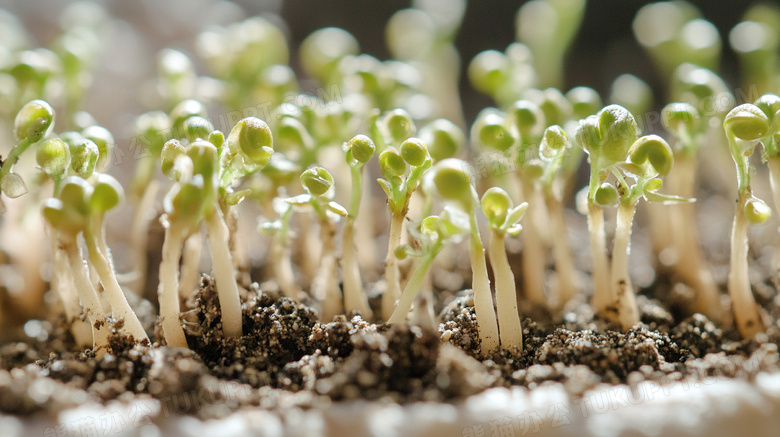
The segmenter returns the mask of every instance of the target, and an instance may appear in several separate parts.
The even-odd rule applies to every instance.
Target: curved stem
[[[433,248],[423,256],[406,285],[396,307],[391,316],[387,319],[387,324],[396,324],[404,322],[411,309],[414,299],[420,290],[433,260],[442,247],[442,243],[438,240]]]
[[[223,334],[229,338],[242,336],[242,314],[241,305],[236,277],[236,273],[228,243],[228,229],[220,208],[215,206],[206,218],[206,224],[214,274],[222,316],[222,322]]]
[[[139,320],[131,308],[117,280],[104,248],[101,247],[98,235],[94,232],[94,228],[102,228],[101,224],[102,220],[98,218],[93,219],[89,229],[85,231],[85,238],[88,249],[90,262],[94,267],[106,293],[112,309],[112,314],[115,319],[124,321],[123,330],[133,337],[135,341],[149,340]]]
[[[394,253],[395,249],[400,243],[402,233],[404,214],[402,213],[391,212],[391,222],[387,254],[385,260],[385,286],[386,288],[382,297],[382,317],[387,321],[392,315],[395,304],[400,295],[400,274],[398,266],[398,261]]]
[[[615,301],[610,284],[610,276],[606,245],[605,225],[604,220],[603,209],[589,200],[588,207],[588,225],[592,259],[593,293],[591,304],[594,310],[598,313],[603,315],[606,311],[608,306]]]
[[[739,194],[732,231],[731,244],[731,254],[730,259],[731,269],[728,276],[728,288],[734,310],[734,314],[737,327],[743,338],[751,338],[759,332],[763,332],[764,328],[759,316],[758,307],[753,296],[749,279],[748,252],[748,222],[744,212],[745,205],[750,196],[749,191],[741,190]]]
[[[160,265],[158,292],[161,322],[164,337],[168,346],[187,348],[187,343],[179,317],[180,311],[180,303],[178,294],[179,282],[179,262],[184,241],[185,233],[183,229],[175,224],[169,224],[166,228],[162,251],[162,257]]]
[[[184,243],[181,270],[181,279],[179,287],[179,296],[182,301],[186,301],[194,292],[198,288],[201,275],[200,268],[200,262],[203,243],[202,233],[198,229],[189,236]]]
[[[628,262],[630,250],[630,242],[633,220],[636,209],[636,202],[620,203],[618,208],[616,228],[614,240],[612,264],[611,268],[612,284],[614,288],[613,294],[614,300],[605,314],[609,320],[618,320],[624,332],[639,322],[639,313],[628,269]]]
[[[82,311],[79,301],[79,295],[75,286],[68,259],[68,255],[64,248],[63,244],[59,235],[59,231],[47,226],[51,239],[52,266],[51,289],[57,293],[62,303],[67,320],[70,325],[70,330],[77,344],[81,346],[87,346],[93,343],[92,334],[88,327],[88,324],[84,324],[80,318]]]
[[[473,272],[472,285],[479,335],[481,342],[481,355],[488,355],[499,348],[499,332],[490,286],[483,244],[482,244],[476,219],[476,210],[472,210],[470,216],[471,227],[470,248],[469,252]],[[479,201],[475,200],[475,206]]]
[[[5,176],[9,174],[13,166],[17,162],[19,158],[27,149],[31,144],[28,139],[24,139],[19,142],[16,146],[12,148],[5,160],[4,160],[0,169],[0,184]]]
[[[87,268],[82,257],[81,251],[77,245],[75,237],[76,236],[62,240],[61,246],[65,251],[76,289],[78,291],[81,303],[90,321],[92,331],[93,343],[93,348],[98,356],[102,356],[107,352],[108,346],[108,333],[109,329],[96,292],[92,285],[87,272]]]
[[[507,258],[505,246],[505,234],[491,228],[491,237],[488,249],[495,281],[496,302],[501,348],[511,351],[514,347],[518,351],[522,351],[523,345],[523,338],[522,327],[517,305],[517,296],[514,276]]]

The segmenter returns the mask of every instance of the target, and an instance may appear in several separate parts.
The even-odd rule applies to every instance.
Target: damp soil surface
[[[662,382],[718,376],[749,379],[763,371],[777,371],[780,334],[776,322],[754,340],[743,340],[731,329],[721,328],[700,314],[682,315],[673,308],[666,308],[648,292],[638,297],[643,322],[624,333],[594,317],[587,303],[571,303],[558,321],[542,309],[522,306],[524,348],[486,356],[482,355],[472,298],[466,292],[454,297],[441,313],[438,327],[397,326],[369,323],[357,315],[350,317],[339,316],[329,323],[319,321],[315,309],[253,285],[243,291],[243,336],[236,339],[223,337],[216,293],[212,280],[205,276],[199,289],[183,306],[182,320],[190,349],[170,348],[161,343],[138,345],[116,334],[111,337],[111,351],[98,359],[90,350],[79,352],[63,319],[31,320],[0,347],[0,412],[21,415],[43,412],[50,414],[86,403],[104,403],[111,400],[130,401],[138,397],[166,400],[190,398],[178,411],[206,418],[219,417],[249,406],[273,411],[292,407],[321,408],[333,402],[354,399],[404,403],[419,401],[454,402],[492,387],[517,386],[532,388],[552,382],[561,383],[574,398],[599,384],[633,384],[647,380]],[[135,306],[153,339],[162,338],[150,304],[138,301]],[[761,300],[767,320],[776,320],[779,313],[774,287],[766,286]]]

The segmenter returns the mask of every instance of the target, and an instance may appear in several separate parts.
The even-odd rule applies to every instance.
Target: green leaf
[[[226,196],[225,200],[227,204],[232,205],[236,205],[240,203],[247,197],[251,196],[252,192],[252,188],[246,189],[234,192]]]
[[[309,205],[312,201],[312,196],[308,194],[303,194],[295,196],[285,199],[285,202],[291,205],[301,206],[302,205]]]
[[[342,206],[336,202],[335,201],[331,201],[326,204],[327,209],[332,212],[342,217],[346,217],[348,215],[348,211]]]
[[[28,190],[24,181],[21,176],[16,173],[8,173],[2,180],[0,189],[4,193],[10,198],[16,198],[26,194]]]
[[[387,180],[383,179],[379,178],[381,179],[377,179],[377,181],[385,193],[388,199],[393,199],[393,188],[391,184]]]
[[[664,194],[659,193],[652,191],[646,191],[643,195],[646,201],[653,203],[658,203],[666,205],[672,204],[689,203],[695,202],[696,198],[685,198],[680,196]]]

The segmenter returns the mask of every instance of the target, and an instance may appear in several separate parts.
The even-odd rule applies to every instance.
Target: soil
[[[543,309],[521,304],[521,313],[532,316],[523,320],[524,348],[482,357],[472,297],[461,292],[441,312],[438,332],[411,325],[391,326],[369,323],[356,314],[350,319],[340,315],[328,324],[318,320],[316,310],[254,284],[242,292],[244,336],[235,340],[222,337],[221,316],[213,280],[204,275],[200,288],[183,306],[183,321],[190,350],[170,348],[162,344],[148,345],[134,344],[116,333],[110,338],[111,352],[98,359],[91,351],[78,352],[63,320],[32,320],[0,349],[0,411],[13,414],[52,413],[84,403],[129,400],[140,395],[160,399],[185,399],[187,393],[197,393],[200,401],[178,406],[177,411],[202,417],[221,417],[246,406],[271,410],[295,407],[320,408],[338,400],[363,399],[403,403],[418,401],[452,402],[497,386],[521,386],[532,388],[551,382],[561,383],[574,398],[599,384],[634,384],[648,379],[663,382],[719,376],[750,379],[759,371],[777,371],[779,335],[775,324],[754,340],[742,341],[734,331],[720,328],[699,313],[680,320],[648,293],[638,296],[643,321],[624,334],[594,317],[587,303],[573,303],[558,322]],[[138,298],[133,304],[154,338],[160,339],[160,326],[153,326],[154,310],[150,303]],[[779,313],[774,287],[768,284],[757,295],[771,317]],[[231,384],[232,392],[226,392],[225,384]]]

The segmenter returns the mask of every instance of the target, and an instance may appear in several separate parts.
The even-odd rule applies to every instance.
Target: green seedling
[[[495,282],[496,302],[501,347],[507,350],[522,351],[523,347],[522,327],[517,307],[517,296],[514,276],[507,257],[505,246],[506,235],[517,236],[523,228],[519,223],[528,208],[528,203],[523,203],[515,207],[509,195],[502,188],[494,187],[486,191],[481,200],[482,210],[488,220],[491,237],[488,250]]]
[[[469,218],[469,251],[472,269],[472,286],[482,354],[489,355],[498,349],[500,343],[498,325],[492,299],[483,244],[480,235],[477,219],[477,212],[480,207],[480,202],[466,168],[467,164],[463,161],[452,158],[438,162],[431,170],[431,176],[437,195],[457,209],[467,214]]]
[[[350,168],[352,184],[352,190],[348,212],[343,231],[342,254],[341,265],[343,274],[344,308],[346,312],[357,311],[366,319],[370,318],[372,314],[363,287],[358,262],[355,239],[356,231],[356,220],[358,215],[362,193],[363,168],[373,157],[376,147],[372,140],[364,135],[357,135],[343,145],[346,156],[346,161]]]
[[[335,315],[343,313],[344,307],[338,285],[337,270],[337,260],[335,252],[335,244],[336,222],[339,218],[348,216],[348,211],[337,203],[331,200],[333,196],[333,177],[327,170],[321,167],[312,167],[302,173],[300,179],[302,185],[306,193],[287,199],[287,202],[294,206],[303,207],[314,211],[320,225],[320,235],[322,242],[322,251],[320,263],[316,275],[312,280],[311,293],[321,304],[321,320],[330,321]]]
[[[769,119],[762,110],[751,104],[743,104],[731,110],[722,123],[729,143],[729,149],[736,165],[738,185],[738,196],[732,232],[730,261],[731,267],[728,278],[728,289],[731,296],[737,328],[744,338],[751,338],[765,329],[759,313],[758,307],[753,296],[748,275],[748,242],[747,233],[749,224],[763,223],[771,217],[771,211],[765,202],[753,195],[751,184],[751,174],[754,170],[751,165],[750,158],[759,142],[770,130]]]
[[[413,301],[423,286],[423,283],[433,261],[447,243],[456,243],[465,235],[469,233],[469,223],[468,218],[462,211],[446,208],[441,217],[437,216],[429,216],[410,228],[415,230],[411,232],[415,238],[415,249],[408,245],[401,245],[396,248],[396,258],[405,259],[410,256],[416,257],[420,259],[407,283],[391,317],[387,320],[387,324],[398,324],[404,322],[412,307]]]

